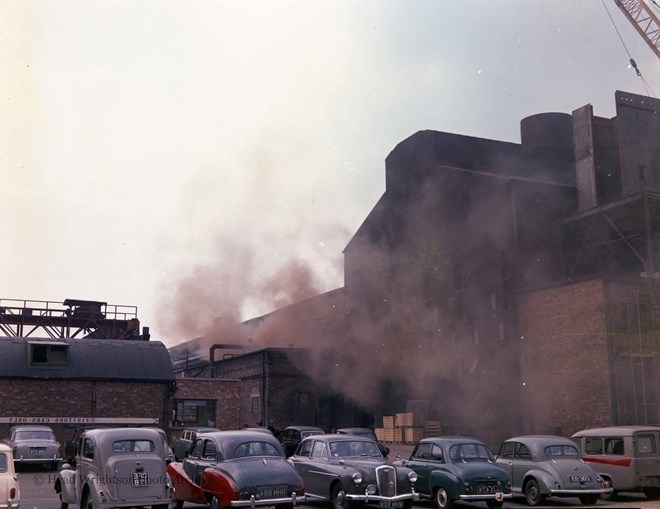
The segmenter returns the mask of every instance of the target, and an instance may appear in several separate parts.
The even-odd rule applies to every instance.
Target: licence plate
[[[403,500],[397,501],[392,501],[384,500],[378,502],[378,508],[381,509],[402,509],[404,506],[404,502]]]
[[[660,486],[660,477],[650,477],[649,480],[649,484],[655,486]]]
[[[258,493],[261,498],[279,498],[287,496],[287,491],[286,487],[273,487],[269,488],[259,488]]]
[[[491,494],[496,493],[502,489],[494,486],[477,486],[477,493],[480,494]]]
[[[591,477],[589,476],[569,476],[569,480],[572,482],[589,482],[591,481]]]
[[[36,455],[44,455],[46,452],[46,448],[44,447],[30,447],[30,453]]]
[[[148,473],[144,472],[132,472],[132,485],[135,487],[149,486],[150,484]]]

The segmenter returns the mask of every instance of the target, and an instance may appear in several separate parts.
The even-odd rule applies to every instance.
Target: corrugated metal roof
[[[40,340],[36,338],[0,338],[0,378],[68,379],[158,381],[175,381],[174,372],[167,348],[159,341],[149,341],[93,339],[46,339]],[[59,365],[46,363],[40,364],[30,363],[30,348],[36,344],[53,345],[54,343],[67,345],[66,364]]]

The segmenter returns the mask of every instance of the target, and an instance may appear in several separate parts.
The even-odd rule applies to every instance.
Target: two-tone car
[[[409,460],[403,463],[416,472],[418,477],[416,485],[421,499],[434,501],[438,509],[450,509],[455,501],[486,502],[489,507],[501,507],[505,499],[511,498],[511,483],[507,472],[496,464],[491,451],[484,443],[476,439],[467,437],[451,436],[453,437],[431,437],[421,440],[414,448]]]
[[[240,430],[214,432],[198,435],[185,459],[181,462],[174,461],[168,465],[167,471],[174,485],[174,509],[181,509],[184,502],[210,505],[212,509],[236,507],[249,507],[274,506],[288,509],[305,500],[304,484],[300,476],[286,458],[281,443],[270,433]]]
[[[375,442],[367,437],[335,434],[318,434],[304,439],[289,459],[304,481],[307,499],[331,501],[334,509],[349,509],[357,503],[372,504],[382,509],[410,509],[417,496],[415,489],[417,474],[408,467],[387,463]]]
[[[77,450],[75,468],[67,463],[61,465],[56,477],[54,488],[60,499],[62,509],[66,509],[69,504],[79,505],[83,509],[101,509],[149,506],[153,509],[167,509],[172,497],[172,484],[166,473],[166,449],[160,433],[156,429],[138,428],[106,428],[88,430],[82,433]]]
[[[52,470],[56,470],[59,463],[62,459],[62,449],[61,445],[57,440],[53,431],[50,427],[41,425],[17,425],[11,427],[9,437],[2,441],[12,448],[14,460],[15,464],[38,464],[49,466]]]
[[[502,467],[511,475],[513,493],[524,496],[528,505],[535,506],[542,504],[547,497],[577,497],[584,505],[594,505],[601,496],[611,493],[612,489],[589,465],[584,462],[574,441],[564,437],[551,435],[528,435],[510,438],[502,443],[496,461]]]

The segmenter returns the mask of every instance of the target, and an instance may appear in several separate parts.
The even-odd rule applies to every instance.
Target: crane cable
[[[620,40],[625,50],[628,55],[630,64],[640,78],[644,87],[646,91],[647,95],[651,95],[657,99],[657,96],[648,84],[643,76],[624,41],[618,29],[610,12],[605,3],[605,0],[601,0],[601,1]],[[654,0],[650,0],[656,5]]]

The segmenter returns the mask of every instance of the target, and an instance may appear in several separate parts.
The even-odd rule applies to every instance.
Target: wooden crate
[[[384,428],[375,428],[375,433],[377,440],[381,442],[385,442],[386,429]]]
[[[402,432],[401,428],[384,428],[384,438],[383,442],[394,443],[402,443]]]
[[[395,427],[424,427],[425,421],[424,415],[420,413],[408,412],[404,413],[400,413],[396,414]]]
[[[442,429],[440,421],[426,421],[425,424],[426,437],[431,437],[442,436]]]
[[[413,444],[419,441],[425,437],[425,429],[422,427],[406,427],[405,430],[405,443],[409,444]]]
[[[393,416],[383,416],[383,428],[389,429],[393,429],[395,426],[395,417]]]

